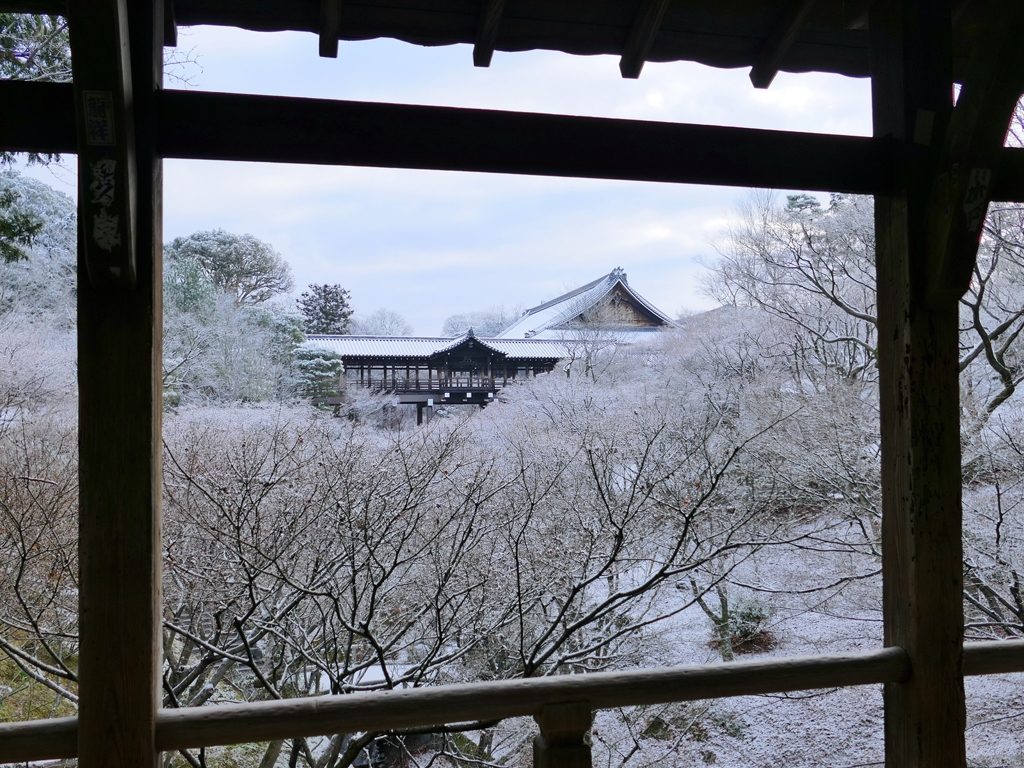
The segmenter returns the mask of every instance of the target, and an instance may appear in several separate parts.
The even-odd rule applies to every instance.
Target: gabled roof
[[[654,327],[631,326],[610,326],[605,329],[623,343],[645,338],[659,327],[674,327],[676,322],[641,296],[628,285],[626,273],[618,266],[607,275],[547,302],[527,310],[520,318],[497,335],[502,339],[564,339],[573,335],[572,330],[564,328],[618,289],[633,303],[657,319]]]

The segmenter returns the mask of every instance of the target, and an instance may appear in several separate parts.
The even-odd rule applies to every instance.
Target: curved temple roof
[[[581,316],[596,307],[609,296],[623,297],[641,311],[650,315],[653,324],[649,326],[623,325],[597,322],[593,324],[605,335],[610,334],[621,343],[630,343],[659,329],[676,325],[672,319],[641,296],[628,285],[626,273],[619,267],[607,275],[547,302],[527,310],[520,318],[498,334],[499,339],[533,339],[566,340],[577,337],[587,322]],[[581,324],[579,328],[572,328],[574,321]]]

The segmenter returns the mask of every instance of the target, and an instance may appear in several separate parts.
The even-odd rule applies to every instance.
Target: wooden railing
[[[406,379],[402,376],[395,379],[381,380],[377,379],[360,384],[357,380],[349,380],[350,385],[357,385],[367,389],[386,392],[398,391],[402,392],[425,391],[470,391],[493,390],[500,388],[500,380],[484,377],[452,377],[445,380],[433,379],[429,381],[425,380]],[[509,378],[509,382],[515,381]]]
[[[546,760],[543,751],[550,744],[561,750],[586,749],[583,740],[592,710],[629,706],[908,681],[912,674],[912,663],[902,648],[891,647],[869,652],[767,659],[755,661],[476,683],[229,705],[160,710],[156,723],[156,744],[163,751],[362,731],[380,731],[533,715],[541,727],[541,737],[535,743],[535,763],[554,765],[557,761]],[[77,717],[0,725],[0,764],[77,756]],[[1024,640],[971,643],[964,646],[964,676],[1024,671]],[[577,744],[564,744],[565,735],[574,733]]]

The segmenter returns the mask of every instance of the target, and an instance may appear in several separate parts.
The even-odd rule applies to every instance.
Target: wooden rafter
[[[993,4],[989,18],[979,37],[946,133],[928,210],[927,232],[930,259],[928,275],[928,298],[932,304],[961,297],[967,289],[973,270],[988,206],[993,197],[994,180],[1000,170],[999,158],[1012,115],[1024,88],[1024,66],[1019,47],[1020,36],[1024,31],[1024,5],[1018,0],[999,0]]]
[[[164,22],[164,26],[163,45],[169,47],[177,47],[177,27],[174,9],[174,0],[164,0],[163,6]]]
[[[318,29],[319,41],[319,56],[327,58],[338,58],[339,41],[341,30],[341,12],[343,0],[319,0],[319,25]]]
[[[806,23],[818,0],[792,0],[786,9],[784,18],[775,33],[765,41],[749,76],[752,83],[756,88],[767,89],[778,73],[782,62]]]
[[[489,67],[494,53],[498,30],[505,6],[505,0],[482,0],[480,16],[477,28],[473,51],[474,67]]]
[[[657,35],[671,0],[644,0],[632,26],[620,59],[619,66],[622,77],[630,79],[638,78]]]

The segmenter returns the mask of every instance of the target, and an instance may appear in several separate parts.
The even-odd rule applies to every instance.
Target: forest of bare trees
[[[793,654],[874,648],[880,641],[880,502],[871,200],[836,195],[829,202],[758,194],[741,208],[709,271],[707,290],[724,304],[639,348],[595,343],[576,376],[557,371],[508,388],[486,409],[453,410],[420,428],[381,398],[351,394],[340,419],[311,406],[291,381],[298,327],[294,314],[213,289],[185,258],[170,263],[164,431],[164,707],[178,707],[734,659],[745,654]],[[0,266],[0,720],[53,717],[75,713],[77,638],[77,451],[74,351],[74,206],[42,185],[9,175],[3,179],[44,222],[26,259]],[[1019,336],[1024,320],[1024,236],[1019,208],[994,210],[961,319],[966,605],[968,639],[1024,637],[1021,589],[1024,485]],[[593,731],[595,763],[612,767],[694,763],[740,765],[870,764],[881,759],[880,694],[874,688],[599,712]],[[164,755],[165,765],[334,768],[370,765],[519,765],[528,762],[529,725],[508,720],[402,733],[355,733]],[[1024,699],[1011,675],[970,682],[968,744],[973,765],[1019,762]]]

